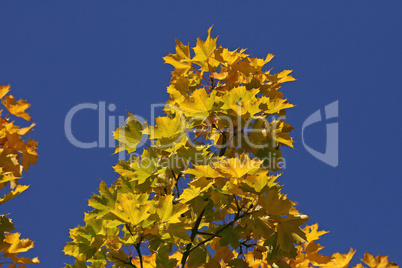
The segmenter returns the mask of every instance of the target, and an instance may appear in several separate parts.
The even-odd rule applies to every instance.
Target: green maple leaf
[[[114,133],[114,138],[121,143],[116,147],[115,154],[121,151],[125,150],[129,153],[136,151],[137,145],[141,142],[143,136],[142,131],[146,128],[147,124],[139,122],[136,117],[129,113],[128,112],[128,117],[126,120],[126,126],[119,126]]]
[[[291,252],[294,248],[294,243],[302,243],[306,242],[306,236],[304,232],[299,227],[306,222],[310,218],[305,215],[290,215],[278,222],[277,231],[278,235],[277,244],[282,251],[287,252]]]

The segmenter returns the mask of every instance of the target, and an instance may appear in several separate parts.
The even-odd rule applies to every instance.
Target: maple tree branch
[[[179,181],[179,180],[181,177],[181,172],[179,173],[177,177],[176,178],[176,174],[172,171],[174,170],[171,170],[171,173],[173,177],[175,180],[175,185],[177,198],[180,198],[180,194],[178,185]]]
[[[241,210],[241,208],[239,206],[238,201],[235,194],[233,194],[233,196],[237,210],[236,215],[240,215],[239,214]]]
[[[179,267],[182,268],[184,268],[188,257],[191,251],[192,244],[198,232],[198,229],[202,219],[204,213],[206,208],[206,205],[198,217],[191,231],[191,235],[190,238],[191,242],[188,243],[184,252],[182,256],[181,263]]]
[[[226,131],[223,131],[222,134],[222,142],[221,146],[222,145],[226,144]],[[219,156],[220,157],[224,156],[224,155],[228,146],[223,147],[220,151]]]
[[[140,142],[147,146],[149,147],[147,148],[152,148],[150,145],[145,142],[141,140]]]
[[[225,129],[221,131],[215,124],[212,124],[212,127],[218,130],[222,135],[222,141],[221,146],[224,146],[227,142],[227,133],[232,133],[232,131],[230,129],[228,132],[227,128],[223,128]],[[223,155],[225,154],[227,147],[228,149],[229,144],[228,143],[225,147],[221,148],[219,155],[219,157],[225,156]],[[234,136],[232,136],[229,141],[230,144],[230,142]]]
[[[210,76],[210,82],[211,86],[210,88],[212,91],[215,87],[214,85],[214,81],[213,77]]]
[[[198,230],[197,234],[204,235],[215,236],[215,234],[214,233],[200,232]],[[218,237],[220,237],[219,234]]]
[[[251,239],[246,239],[248,240],[242,241],[240,242],[240,246],[243,246],[247,248],[256,246],[257,244],[257,243],[250,240]]]
[[[135,247],[135,248],[137,252],[140,262],[140,267],[143,268],[143,260],[140,247],[141,245],[141,241],[133,246]],[[133,235],[133,234],[130,228],[128,223],[125,224],[125,225],[129,232],[132,237]],[[136,267],[135,264],[134,267]],[[131,265],[131,262],[130,263]]]
[[[129,232],[132,237],[133,235],[133,234],[129,226],[129,223],[126,223],[125,226]]]
[[[140,263],[140,267],[143,268],[143,258],[141,252],[140,245],[141,247],[141,242],[140,242],[136,244],[135,245],[135,246],[137,253],[139,257]]]
[[[230,227],[234,224],[240,219],[246,216],[251,208],[248,208],[244,213],[240,215],[240,211],[237,212],[234,219],[222,227],[210,237],[202,241],[189,250],[191,252],[200,246],[203,245],[216,237],[220,237],[219,234],[226,229]]]

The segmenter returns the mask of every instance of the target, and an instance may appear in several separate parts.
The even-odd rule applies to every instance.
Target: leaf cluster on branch
[[[32,139],[24,140],[23,136],[29,133],[35,125],[34,123],[27,127],[21,128],[8,118],[9,115],[17,116],[31,122],[31,118],[25,110],[31,105],[23,100],[16,101],[12,95],[8,94],[10,90],[10,86],[0,86],[0,98],[2,103],[9,113],[2,117],[3,110],[0,110],[0,190],[7,191],[0,200],[0,205],[2,205],[28,189],[29,185],[22,185],[17,182],[22,176],[23,169],[28,172],[29,166],[37,162],[38,155],[36,151],[37,143]],[[29,259],[25,257],[19,256],[19,253],[25,252],[33,247],[33,243],[30,239],[20,238],[21,234],[15,231],[14,223],[7,217],[8,213],[0,216],[0,266],[6,265],[13,268],[15,267],[24,268],[26,264],[39,263],[38,258]],[[9,190],[7,190],[6,186],[9,186]]]
[[[281,152],[283,146],[293,147],[293,141],[289,134],[293,127],[285,122],[286,110],[294,106],[287,101],[280,90],[283,83],[294,80],[289,69],[276,73],[262,69],[272,60],[273,55],[269,54],[264,58],[253,58],[243,49],[230,50],[217,45],[217,38],[212,38],[210,28],[206,41],[198,39],[192,54],[189,47],[176,39],[176,53],[164,57],[165,62],[174,66],[170,83],[167,89],[170,97],[165,106],[165,115],[157,118],[154,126],[139,122],[135,116],[128,114],[126,125],[118,128],[114,134],[119,143],[115,152],[127,151],[130,160],[120,162],[113,168],[121,176],[109,187],[102,181],[98,193],[89,199],[90,212],[85,213],[85,225],[70,230],[71,242],[67,243],[64,252],[75,258],[75,263],[65,267],[161,267],[165,268],[180,267],[253,267],[346,267],[354,254],[353,250],[345,254],[336,253],[331,256],[323,256],[318,252],[322,247],[315,242],[325,231],[318,231],[318,225],[304,226],[309,218],[297,210],[294,202],[281,192],[281,186],[277,181],[281,167],[286,164]],[[375,258],[368,254],[363,261],[371,267],[397,267],[380,256]]]

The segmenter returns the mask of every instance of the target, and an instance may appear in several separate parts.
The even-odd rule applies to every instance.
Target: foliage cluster
[[[129,155],[129,160],[119,162],[114,168],[120,176],[116,182],[109,187],[102,181],[98,193],[89,199],[89,206],[93,208],[84,218],[86,225],[75,228],[70,231],[71,240],[63,251],[75,258],[75,264],[65,267],[190,267],[343,267],[347,267],[355,252],[351,249],[347,254],[336,253],[331,256],[320,255],[319,250],[323,248],[315,241],[326,231],[318,231],[318,224],[302,227],[310,218],[296,210],[296,204],[283,194],[277,180],[283,160],[281,146],[294,146],[289,133],[293,128],[285,121],[286,109],[295,106],[287,101],[280,90],[283,83],[294,80],[290,70],[274,73],[262,69],[274,57],[270,53],[264,59],[251,57],[242,49],[230,50],[217,45],[217,38],[212,38],[210,28],[206,41],[199,39],[191,54],[190,47],[176,40],[176,53],[164,57],[165,62],[174,66],[170,83],[167,89],[170,97],[165,106],[165,116],[156,118],[155,127],[139,121],[129,113],[126,125],[118,128],[114,134],[119,143],[115,153],[125,150]],[[374,257],[367,253],[363,261],[370,267],[398,267],[383,256]],[[364,267],[360,264],[354,267]]]
[[[4,106],[9,113],[4,116],[0,116],[0,190],[5,191],[9,185],[9,189],[0,200],[0,205],[2,205],[28,189],[29,185],[22,185],[17,182],[22,176],[23,169],[28,172],[29,166],[37,162],[38,155],[36,151],[37,143],[32,139],[28,138],[25,142],[23,136],[29,133],[35,125],[34,123],[27,127],[21,128],[7,117],[11,115],[22,118],[27,121],[32,121],[30,116],[25,110],[31,105],[23,100],[14,101],[15,99],[9,92],[11,86],[0,86],[0,98]],[[25,257],[19,256],[19,253],[25,252],[33,247],[33,243],[30,239],[20,238],[21,234],[15,231],[14,225],[11,219],[7,217],[8,214],[0,215],[0,266],[8,264],[8,267],[17,267],[24,268],[26,264],[35,263],[39,263],[38,258],[29,259]],[[4,111],[0,110],[0,115]]]

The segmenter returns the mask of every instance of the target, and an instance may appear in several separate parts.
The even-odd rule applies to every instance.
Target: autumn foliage
[[[280,92],[283,83],[295,80],[288,69],[277,73],[264,69],[274,56],[270,53],[264,58],[254,58],[247,54],[245,49],[230,50],[217,45],[217,38],[212,38],[210,28],[206,41],[199,39],[191,54],[190,47],[176,40],[176,53],[163,57],[166,63],[173,65],[172,77],[167,90],[170,96],[165,107],[165,116],[157,118],[154,126],[139,122],[135,116],[128,114],[127,124],[118,128],[114,134],[119,143],[115,152],[127,151],[130,159],[119,161],[114,168],[120,177],[110,187],[101,181],[99,192],[89,199],[90,212],[84,214],[85,225],[70,230],[71,242],[67,243],[64,252],[75,258],[75,263],[65,267],[186,267],[190,268],[203,267],[347,267],[355,252],[351,249],[348,253],[325,256],[319,252],[322,247],[317,242],[318,238],[327,232],[318,230],[318,224],[305,225],[309,217],[298,211],[295,203],[282,193],[278,180],[284,160],[281,151],[282,146],[293,147],[293,141],[289,134],[293,127],[285,122],[286,109],[294,107]],[[366,253],[363,262],[370,267],[398,267],[383,256],[374,257]],[[354,267],[365,267],[360,263]]]
[[[32,139],[24,140],[23,136],[29,133],[35,125],[35,123],[23,128],[21,128],[10,121],[9,116],[14,116],[22,118],[31,122],[31,118],[25,110],[31,105],[23,100],[15,101],[14,97],[9,92],[11,86],[0,86],[0,98],[8,114],[3,116],[4,111],[0,110],[0,190],[7,191],[0,200],[0,206],[9,201],[26,190],[30,186],[19,184],[19,179],[21,179],[23,170],[28,173],[29,166],[36,163],[38,155],[36,151],[37,143]],[[20,253],[27,251],[34,246],[32,241],[24,238],[20,238],[21,234],[15,231],[14,225],[7,213],[5,215],[0,215],[0,266],[9,265],[6,267],[17,267],[24,268],[26,264],[39,263],[38,257],[31,259],[20,256]],[[5,188],[9,185],[9,189]]]

